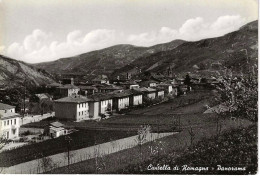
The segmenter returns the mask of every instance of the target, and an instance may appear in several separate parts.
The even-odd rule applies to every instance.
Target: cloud
[[[108,29],[97,29],[84,34],[79,30],[75,30],[68,33],[63,41],[57,41],[53,35],[39,29],[34,30],[31,34],[27,35],[21,43],[14,42],[10,46],[6,47],[0,46],[0,52],[10,57],[32,63],[43,62],[58,59],[60,58],[73,56],[94,50],[100,49],[121,43],[125,43],[142,46],[149,46],[161,43],[169,42],[175,39],[182,39],[190,41],[193,41],[211,37],[217,37],[236,30],[241,26],[246,23],[247,20],[238,15],[228,15],[226,16],[222,16],[211,22],[207,22],[201,17],[192,18],[186,21],[177,29],[172,29],[168,27],[161,27],[159,30],[155,31],[146,32],[138,34],[125,34],[121,31],[117,31]]]
[[[229,16],[223,16],[219,17],[216,21],[210,23],[205,21],[202,17],[198,17],[186,20],[179,29],[172,29],[167,27],[163,27],[157,32],[151,31],[153,32],[149,32],[138,34],[133,34],[128,37],[127,41],[133,44],[148,46],[153,45],[158,43],[162,43],[171,41],[175,39],[182,39],[190,41],[194,41],[199,40],[204,38],[217,37],[236,30],[246,22],[247,20],[238,15]]]

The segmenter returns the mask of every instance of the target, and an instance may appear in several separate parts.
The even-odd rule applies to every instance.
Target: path
[[[72,153],[70,164],[78,163],[79,162],[93,158],[95,158],[99,152],[99,156],[101,155],[105,155],[114,153],[119,151],[137,146],[137,141],[136,143],[137,136],[136,134],[136,136],[132,136],[130,137],[117,140],[101,144],[72,151],[71,150],[71,155]],[[44,172],[40,164],[41,159],[38,159],[23,163],[6,168],[3,169],[2,173],[15,174],[35,174]],[[57,154],[50,156],[49,157],[56,166],[55,168],[57,168],[62,167],[67,165],[67,152]],[[152,133],[146,137],[146,142],[152,141],[156,139],[168,136],[173,134],[175,133],[160,133],[159,135],[156,133]],[[50,168],[46,170],[45,171],[45,172],[51,170]]]

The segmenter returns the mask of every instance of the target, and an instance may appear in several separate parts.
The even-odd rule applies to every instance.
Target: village
[[[131,75],[128,73],[124,79],[109,80],[105,75],[101,75],[94,79],[86,83],[74,82],[74,78],[65,78],[61,79],[60,83],[53,83],[46,86],[47,92],[36,94],[29,100],[25,99],[25,101],[42,102],[52,102],[52,108],[48,108],[48,112],[41,111],[41,113],[32,115],[28,114],[29,108],[24,106],[20,113],[15,113],[15,107],[11,105],[0,103],[1,125],[0,133],[3,147],[9,143],[18,143],[12,146],[18,147],[19,141],[38,141],[34,139],[40,139],[39,135],[28,135],[36,131],[31,132],[30,129],[23,127],[24,125],[50,118],[55,118],[56,121],[48,124],[48,133],[45,133],[46,129],[41,129],[41,136],[44,132],[45,138],[43,139],[49,139],[72,133],[74,130],[65,129],[62,123],[69,121],[81,123],[83,121],[98,121],[113,118],[113,116],[126,113],[133,109],[142,108],[148,106],[159,104],[166,101],[170,98],[173,98],[182,95],[186,95],[187,92],[199,89],[212,89],[219,82],[215,79],[208,79],[206,83],[199,80],[195,80],[186,75],[186,78],[180,79],[169,79],[159,80],[151,76],[149,80],[135,80],[131,79]],[[15,147],[9,147],[10,150]],[[24,135],[28,133],[27,137]]]

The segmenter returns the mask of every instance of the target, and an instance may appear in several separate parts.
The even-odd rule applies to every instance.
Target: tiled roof
[[[147,93],[152,92],[156,92],[156,89],[150,88],[151,87],[145,88],[147,87],[143,87],[141,88],[134,88],[134,90]]]
[[[87,97],[79,95],[75,95],[71,96],[63,98],[56,100],[54,101],[57,102],[62,102],[67,103],[65,102],[70,103],[82,103],[90,101],[92,99],[88,99]]]
[[[114,96],[113,97],[113,98],[117,98],[130,96],[132,93],[127,91],[114,91],[107,94]]]
[[[90,100],[91,101],[96,101],[105,100],[112,99],[112,95],[108,94],[96,94],[92,95],[88,96],[88,97]]]
[[[12,109],[16,106],[7,105],[9,104],[0,103],[0,110],[5,110]]]
[[[106,86],[104,87],[99,88],[103,90],[109,89],[107,90],[120,90],[124,88],[117,86]]]
[[[95,87],[91,86],[78,86],[79,88],[83,90],[88,90],[86,89],[91,90],[99,90]]]

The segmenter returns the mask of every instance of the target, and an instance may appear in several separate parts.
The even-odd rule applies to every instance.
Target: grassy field
[[[176,156],[175,155],[172,159],[176,158],[182,154],[184,150],[188,148],[191,144],[188,128],[183,130],[179,133],[171,136],[166,137],[154,142],[147,143],[142,146],[142,160],[140,154],[140,149],[138,146],[133,148],[121,151],[110,155],[104,156],[98,158],[85,161],[71,165],[69,170],[65,167],[59,168],[54,170],[48,173],[57,174],[64,174],[69,173],[73,174],[102,173],[112,173],[110,174],[119,173],[124,173],[124,169],[131,165],[138,165],[144,162],[152,159],[161,158],[169,153],[174,151]],[[199,141],[208,139],[216,135],[216,125],[217,124],[213,123],[202,126],[193,127],[193,131],[195,134],[193,145],[199,142]],[[222,133],[238,128],[239,125],[241,128],[249,126],[251,124],[249,121],[245,120],[240,123],[238,121],[234,121],[227,118],[222,121]],[[153,151],[157,149],[157,153]]]

